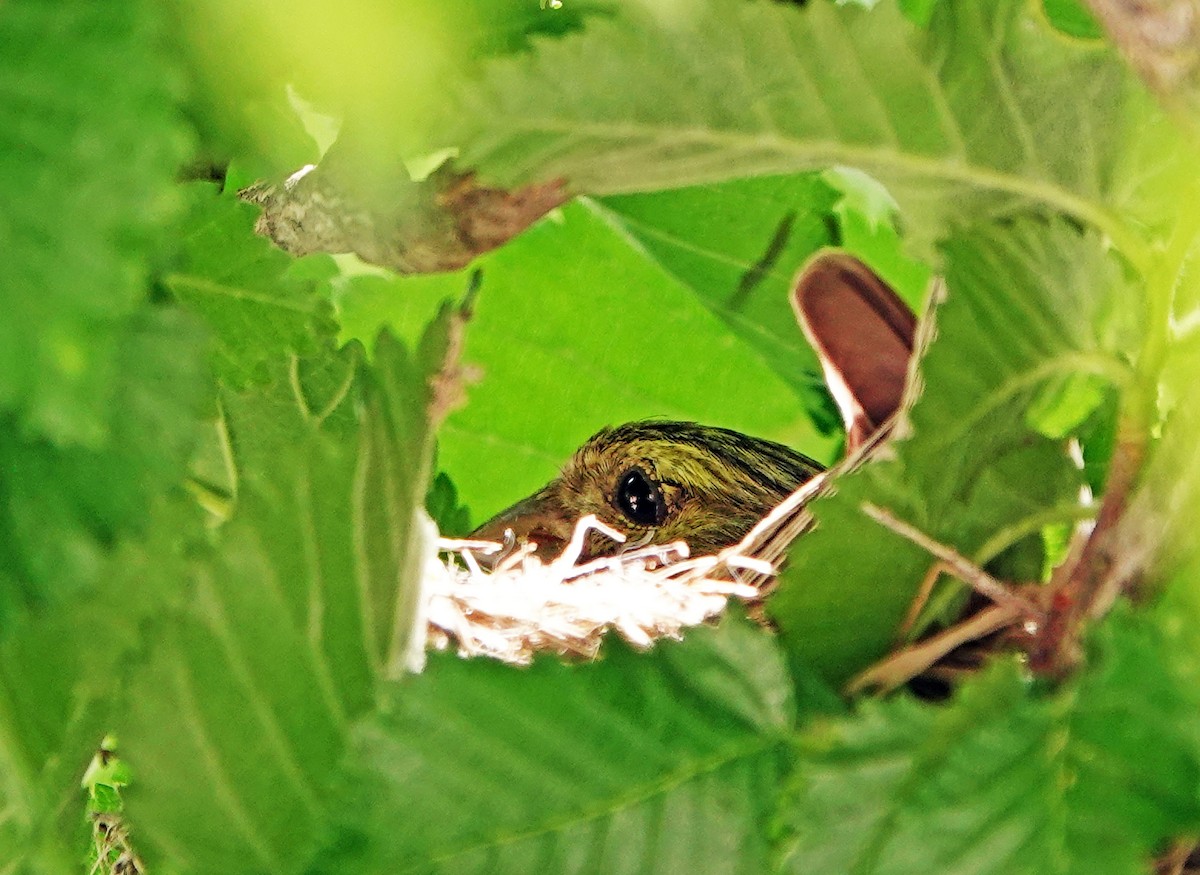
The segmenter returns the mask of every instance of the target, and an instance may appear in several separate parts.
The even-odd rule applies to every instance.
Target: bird
[[[733,430],[686,421],[641,420],[599,430],[572,455],[558,477],[539,490],[493,517],[470,535],[475,540],[534,542],[537,557],[547,559],[559,555],[574,531],[576,521],[588,513],[627,536],[623,545],[595,531],[587,537],[580,561],[614,555],[629,547],[685,541],[693,555],[711,554],[740,540],[772,507],[825,468],[820,463],[780,443],[749,436]]]
[[[639,546],[685,541],[693,555],[712,554],[741,540],[773,507],[825,468],[820,463],[784,445],[724,428],[687,421],[641,420],[599,430],[574,453],[555,480],[485,522],[470,537],[481,541],[534,543],[537,557],[550,560],[562,552],[580,518],[590,513],[627,536],[623,545],[595,531],[588,535],[580,560],[598,558]],[[868,265],[849,253],[832,250],[817,253],[798,273],[790,295],[798,323],[818,356],[829,388],[844,420],[848,456],[886,434],[905,397],[909,366],[916,343],[916,318],[908,306]]]

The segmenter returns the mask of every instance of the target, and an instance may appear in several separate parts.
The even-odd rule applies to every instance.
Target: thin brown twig
[[[871,518],[885,527],[920,547],[942,562],[954,574],[978,592],[998,605],[1008,606],[1013,613],[1039,623],[1045,619],[1045,613],[1041,608],[1027,599],[1013,592],[1004,584],[952,548],[933,540],[915,527],[895,517],[891,512],[870,503],[863,503],[862,510]]]
[[[916,595],[912,601],[906,614],[897,631],[897,642],[901,643],[907,640],[932,594],[935,585],[942,573],[951,570],[939,560],[931,565],[922,580]]]
[[[1193,837],[1176,841],[1162,856],[1155,860],[1154,867],[1155,875],[1185,875],[1190,858],[1197,849],[1197,842]]]
[[[1009,603],[989,607],[961,622],[923,641],[895,652],[873,665],[850,681],[844,690],[849,695],[869,689],[879,692],[886,692],[898,687],[921,674],[958,647],[968,642],[977,640],[1011,625],[1022,618],[1023,610]]]

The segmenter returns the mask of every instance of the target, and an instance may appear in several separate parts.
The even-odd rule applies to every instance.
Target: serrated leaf
[[[1087,374],[1119,387],[1129,385],[1142,331],[1139,320],[1141,288],[1127,280],[1098,235],[1082,232],[1064,221],[1029,218],[966,231],[946,245],[948,300],[936,313],[937,338],[918,367],[923,392],[910,413],[911,436],[894,443],[896,459],[874,463],[839,480],[836,493],[811,505],[818,527],[793,547],[781,586],[769,605],[793,655],[838,680],[845,678],[885,652],[931,558],[861,514],[864,501],[883,506],[927,534],[982,562],[993,558],[997,549],[1037,530],[1075,502],[1079,476],[1061,448],[1034,433],[1025,423],[1026,411],[1048,384],[1067,375]]]
[[[225,398],[224,406],[240,480],[235,513],[184,573],[187,589],[183,605],[166,620],[153,650],[133,674],[128,703],[117,724],[123,748],[138,776],[127,797],[141,847],[169,856],[182,871],[298,871],[327,823],[325,790],[355,717],[374,705],[378,679],[400,671],[412,629],[419,574],[427,554],[415,526],[428,481],[432,453],[430,377],[443,369],[457,318],[447,312],[427,333],[420,350],[410,354],[387,334],[380,337],[370,366],[358,344],[316,360],[293,359],[279,368],[274,381],[262,390]],[[204,799],[204,817],[196,816],[197,793]]]
[[[601,662],[580,667],[543,659],[528,670],[442,658],[433,661],[425,675],[395,686],[392,707],[356,728],[352,765],[345,778],[339,842],[318,860],[323,871],[474,872],[761,872],[767,869],[769,814],[781,775],[780,744],[796,715],[781,655],[767,634],[742,622],[726,621],[719,629],[695,629],[682,644],[665,643],[644,655],[614,645]]]
[[[312,258],[298,263],[253,233],[258,210],[229,196],[220,196],[214,186],[199,182],[189,187],[190,211],[185,223],[179,264],[163,281],[188,308],[202,317],[214,337],[214,367],[221,380],[236,389],[266,379],[266,364],[288,354],[309,355],[335,332],[326,292],[320,285],[336,271],[328,259]]]
[[[22,430],[60,445],[78,444],[100,451],[113,442],[111,408],[120,380],[121,341],[144,303],[160,227],[168,223],[175,206],[172,182],[187,145],[186,131],[177,113],[172,74],[161,44],[161,20],[151,7],[134,1],[105,4],[51,4],[14,1],[0,11],[0,198],[5,204],[0,243],[4,256],[0,269],[0,408],[17,412]]]
[[[733,178],[847,165],[867,172],[884,182],[900,204],[909,232],[923,242],[939,238],[951,220],[1008,215],[1034,206],[1069,214],[1102,228],[1134,255],[1146,254],[1137,234],[1169,228],[1168,201],[1147,199],[1190,182],[1185,164],[1166,159],[1181,142],[1115,56],[1102,46],[1065,41],[1020,0],[980,4],[939,3],[927,31],[914,27],[888,1],[868,10],[819,2],[798,10],[786,4],[714,2],[690,5],[687,16],[631,14],[621,22],[592,22],[585,33],[541,44],[529,56],[493,62],[479,83],[463,92],[419,139],[418,151],[457,146],[459,166],[478,170],[502,183],[563,178],[579,193],[606,194],[676,187]],[[1125,216],[1131,212],[1148,225],[1135,231]]]
[[[791,836],[784,869],[808,875],[969,871],[981,875],[1139,873],[1165,840],[1200,825],[1200,735],[1194,726],[1200,703],[1196,693],[1194,651],[1180,651],[1169,621],[1120,613],[1098,634],[1091,650],[1093,662],[1080,679],[1052,697],[1039,696],[1012,664],[1002,664],[966,686],[948,707],[932,707],[904,699],[867,705],[855,719],[817,727],[803,736],[785,820]]]

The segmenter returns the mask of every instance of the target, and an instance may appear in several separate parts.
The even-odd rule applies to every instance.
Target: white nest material
[[[770,564],[730,549],[719,554],[689,558],[685,542],[632,549],[619,555],[580,563],[579,559],[588,531],[597,531],[620,543],[625,536],[589,515],[578,520],[572,539],[560,556],[547,563],[532,555],[533,545],[527,544],[500,561],[491,572],[481,568],[476,557],[501,551],[503,545],[484,541],[438,539],[439,558],[429,564],[424,578],[429,645],[442,649],[454,642],[462,656],[488,656],[511,664],[528,665],[537,651],[595,657],[604,634],[611,629],[635,646],[646,648],[662,637],[679,638],[683,628],[698,625],[723,612],[730,597],[753,599],[761,593],[758,587],[738,581],[738,570],[770,575],[774,570]]]
[[[409,668],[419,672],[425,647],[445,649],[453,643],[463,657],[486,656],[517,665],[528,665],[539,651],[594,658],[606,633],[612,629],[635,647],[648,648],[661,638],[679,639],[684,628],[704,623],[724,612],[729,599],[754,600],[765,594],[761,584],[775,574],[776,568],[757,551],[766,536],[816,492],[819,483],[809,483],[781,505],[740,542],[713,555],[689,557],[686,543],[636,547],[611,557],[579,562],[588,532],[596,531],[623,544],[625,536],[590,515],[580,519],[565,550],[548,563],[532,555],[534,546],[526,544],[488,570],[481,567],[477,557],[500,552],[502,545],[492,542],[436,538],[437,554],[427,563],[416,647],[410,651]]]

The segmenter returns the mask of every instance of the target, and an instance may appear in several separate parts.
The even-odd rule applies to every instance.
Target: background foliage
[[[0,623],[0,872],[72,872],[87,864],[87,811],[122,808],[145,862],[166,873],[222,871],[1000,873],[1140,873],[1178,837],[1200,832],[1200,597],[1195,546],[1200,429],[1191,389],[1200,356],[1195,120],[1148,93],[1081,7],[1068,0],[849,4],[716,0],[360,4],[353,15],[310,1],[255,12],[236,2],[10,3],[0,13]],[[814,508],[819,528],[796,544],[770,610],[778,635],[735,617],[643,654],[613,644],[595,665],[543,659],[526,671],[436,655],[422,676],[403,674],[426,530],[415,519],[425,499],[445,531],[462,531],[545,482],[574,447],[603,425],[646,416],[696,419],[783,441],[829,462],[841,452],[836,416],[787,305],[787,284],[808,255],[841,245],[868,261],[919,308],[932,272],[947,278],[906,434],[888,457],[854,472]],[[886,653],[930,558],[860,513],[870,500],[1017,580],[1043,580],[1080,508],[1080,486],[1104,493],[1115,448],[1139,463],[1112,537],[1136,597],[1093,619],[1079,668],[1052,682],[1002,658],[940,706],[906,696],[845,703],[840,683]],[[404,277],[344,255],[289,256],[259,237],[237,187],[313,163],[355,203],[411,223],[423,175],[447,155],[496,187],[563,180],[575,199],[470,266],[483,272],[460,355],[476,378],[467,405],[448,414],[430,379],[451,369],[470,272]],[[115,733],[122,766],[84,769],[106,734]],[[930,613],[948,615],[963,593],[948,586]],[[1082,466],[1064,452],[1067,437],[1081,442]]]

